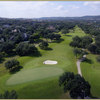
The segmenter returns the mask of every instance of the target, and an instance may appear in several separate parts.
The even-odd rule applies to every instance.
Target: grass
[[[38,80],[51,77],[58,76],[60,73],[60,76],[63,72],[63,70],[59,68],[53,67],[40,67],[42,68],[37,68],[29,69],[22,71],[19,72],[15,74],[7,80],[6,84],[9,85],[17,84],[24,83],[29,81]]]
[[[99,85],[100,81],[99,78],[100,80],[100,63],[97,63],[95,58],[98,56],[93,54],[88,54],[87,57],[88,60],[87,61],[83,61],[81,64],[81,66],[82,76],[90,83],[91,87],[91,92],[94,97],[96,97],[100,98],[100,83]]]
[[[4,75],[1,77],[0,78],[0,93],[3,93],[5,89],[6,90],[12,90],[12,89],[16,90],[18,94],[18,98],[23,99],[53,99],[70,98],[68,94],[69,93],[65,94],[64,95],[62,87],[59,87],[59,78],[60,74],[56,75],[58,76],[54,75],[53,77],[48,77],[33,81],[32,80],[24,83],[23,84],[19,84],[7,85],[6,82],[17,74],[32,69],[33,71],[38,68],[39,69],[46,68],[44,67],[51,68],[56,68],[61,69],[65,71],[75,72],[73,73],[77,74],[77,68],[76,63],[77,59],[75,59],[75,57],[72,52],[72,50],[73,48],[69,46],[69,42],[71,42],[72,38],[73,37],[77,35],[80,36],[85,36],[85,35],[84,31],[82,34],[82,30],[76,26],[75,28],[75,32],[73,33],[69,33],[65,35],[62,35],[61,39],[58,41],[55,40],[49,43],[49,48],[52,48],[49,50],[42,50],[37,46],[38,49],[41,54],[42,55],[38,57],[26,56],[17,58],[20,62],[21,66],[23,66],[23,70],[22,68],[18,73],[16,73],[13,75],[6,72],[6,74],[1,73]],[[44,65],[42,62],[46,60],[53,60],[59,62],[55,65]],[[28,76],[27,72],[26,74],[25,72],[24,75],[25,79],[26,77],[25,76]],[[29,73],[30,77],[32,77],[31,74],[30,75]],[[61,32],[58,33],[61,34]],[[1,67],[4,68],[4,66]],[[37,73],[39,73],[38,70]],[[19,77],[20,79],[20,74]]]

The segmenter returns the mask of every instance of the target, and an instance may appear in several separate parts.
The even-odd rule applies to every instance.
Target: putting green
[[[6,85],[11,85],[18,84],[26,82],[31,81],[42,79],[55,76],[59,75],[63,73],[63,70],[59,68],[51,67],[43,67],[39,68],[36,68],[24,70],[17,73],[12,76],[7,80]]]

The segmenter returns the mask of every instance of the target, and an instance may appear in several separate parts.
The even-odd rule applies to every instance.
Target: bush
[[[0,99],[17,99],[18,96],[15,90],[12,90],[10,93],[7,89],[7,92],[6,90],[4,94],[0,94]]]

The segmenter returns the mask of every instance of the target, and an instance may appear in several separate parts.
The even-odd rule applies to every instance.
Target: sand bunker
[[[57,61],[47,60],[42,63],[44,64],[49,64],[54,65],[52,64],[57,64]]]

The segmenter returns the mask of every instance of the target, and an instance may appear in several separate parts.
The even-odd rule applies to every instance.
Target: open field
[[[80,36],[85,36],[85,34],[80,28],[76,27],[75,28],[75,32],[73,33],[69,33],[65,35],[62,35],[61,39],[58,41],[59,40],[55,40],[49,43],[49,46],[50,50],[41,50],[38,46],[38,49],[41,54],[39,57],[28,56],[20,57],[16,58],[20,61],[20,63],[23,68],[18,72],[14,74],[9,74],[7,71],[0,79],[0,93],[3,93],[5,89],[6,90],[10,90],[15,89],[18,94],[18,98],[22,99],[35,99],[33,98],[40,99],[51,99],[66,98],[70,98],[68,94],[69,93],[65,94],[64,95],[62,87],[59,87],[59,81],[58,83],[59,77],[64,70],[64,72],[66,71],[75,72],[73,73],[77,74],[77,70],[76,61],[79,59],[75,59],[75,57],[72,52],[72,50],[73,48],[69,46],[69,42],[71,42],[72,38],[73,37],[77,35]],[[59,62],[55,65],[46,65],[42,62],[46,60],[51,60]],[[22,82],[18,83],[19,80],[15,80],[16,78],[16,77],[20,79],[20,78],[24,77],[25,80]],[[53,72],[53,76],[49,76],[52,74],[52,70],[55,70],[55,68],[58,74],[54,75],[54,73]],[[37,73],[32,78],[33,73],[36,69]],[[36,76],[40,74],[39,79],[35,79],[35,78],[39,76]],[[47,77],[46,78],[44,73],[47,73]],[[51,71],[51,73],[50,74],[47,72]],[[41,76],[41,70],[43,72]],[[46,68],[45,71],[42,69]],[[60,74],[59,72],[58,70],[60,70]],[[83,74],[82,72],[83,76],[86,76]],[[27,78],[27,82],[26,80],[25,78]],[[3,66],[2,69],[3,67],[5,71],[5,69]],[[12,80],[14,79],[15,81]],[[12,83],[13,85],[10,84]],[[59,33],[60,35],[60,32]],[[85,74],[85,71],[84,72]]]

